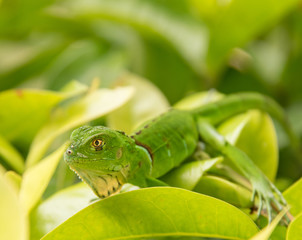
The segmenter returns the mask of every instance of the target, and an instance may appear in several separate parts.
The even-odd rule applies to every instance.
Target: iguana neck
[[[152,159],[147,149],[139,145],[136,145],[135,149],[135,153],[131,157],[130,166],[130,170],[128,174],[127,181],[128,182],[135,185],[142,187],[145,187],[146,185],[145,179],[151,175],[152,171]]]

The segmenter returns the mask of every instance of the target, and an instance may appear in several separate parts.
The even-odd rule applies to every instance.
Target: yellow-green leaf
[[[300,179],[287,189],[283,194],[287,202],[290,207],[290,212],[295,216],[302,212],[302,178],[300,178]]]
[[[4,172],[0,164],[0,224],[0,239],[7,240],[27,240],[27,223],[26,218],[19,200],[17,192],[4,177]]]
[[[64,143],[61,147],[37,164],[27,169],[23,175],[20,192],[20,200],[26,213],[29,213],[31,210],[40,199],[50,180],[67,146]]]
[[[170,236],[195,237],[209,237],[235,239],[246,239],[254,235],[258,232],[258,228],[248,216],[238,209],[220,200],[186,190],[168,187],[156,187],[137,190],[116,195],[97,202],[89,206],[76,214],[44,237],[43,240],[54,239],[58,240],[63,239],[117,239],[152,238]]]
[[[22,178],[20,175],[13,171],[9,171],[5,172],[5,175],[4,175],[8,182],[10,182],[11,186],[15,189],[16,192],[19,192],[21,184]]]
[[[42,90],[20,89],[15,89],[13,90],[8,90],[0,93],[0,130],[2,137],[3,137],[12,143],[16,144],[22,149],[26,150],[35,135],[48,118],[51,110],[55,105],[66,97],[64,94],[57,92]]]
[[[224,95],[214,90],[210,90],[210,91],[196,93],[184,98],[175,104],[174,107],[178,109],[184,109],[184,110],[197,108],[208,103],[217,101],[223,98]]]
[[[218,130],[221,134],[225,136],[228,141],[236,146],[245,152],[265,174],[270,180],[274,180],[277,171],[278,163],[278,151],[277,138],[274,126],[272,121],[270,117],[265,113],[256,110],[252,110],[245,113],[241,114],[230,119],[225,122],[219,126]]]
[[[302,213],[300,213],[290,224],[287,231],[286,240],[301,240],[302,238]]]
[[[222,156],[216,158],[199,161],[195,161],[188,163],[185,164],[173,170],[161,178],[161,180],[165,182],[171,186],[178,187],[190,190],[192,190],[196,185],[203,175],[204,173],[223,160]]]
[[[243,187],[239,185],[222,178],[209,175],[202,177],[194,189],[194,191],[218,198],[231,204],[243,208],[248,208],[252,207],[253,203],[251,201],[252,196],[252,192]]]
[[[13,169],[17,172],[20,173],[22,173],[24,169],[24,160],[20,153],[5,139],[1,136],[0,137],[0,155],[12,168]]]
[[[30,219],[30,240],[39,240],[43,236],[65,221],[77,212],[90,204],[91,204],[92,200],[96,200],[96,196],[88,185],[82,182],[62,190],[56,193],[49,198],[44,201],[40,204],[31,212]]]

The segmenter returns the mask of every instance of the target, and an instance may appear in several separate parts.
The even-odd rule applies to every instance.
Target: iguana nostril
[[[68,149],[67,152],[68,155],[71,155],[72,154],[72,150]]]

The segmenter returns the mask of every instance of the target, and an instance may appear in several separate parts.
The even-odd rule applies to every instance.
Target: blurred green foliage
[[[302,86],[299,80],[301,58],[302,15],[298,0],[281,1],[277,3],[271,0],[262,1],[194,0],[189,1],[147,0],[100,0],[76,1],[72,0],[58,1],[50,0],[41,2],[34,0],[21,1],[15,0],[4,0],[0,9],[0,70],[0,90],[22,86],[31,86],[57,90],[73,78],[86,83],[96,76],[101,78],[105,86],[111,84],[122,71],[129,70],[154,82],[173,103],[188,93],[207,88],[216,88],[224,93],[246,90],[257,90],[273,96],[286,105],[301,99],[300,90]]]

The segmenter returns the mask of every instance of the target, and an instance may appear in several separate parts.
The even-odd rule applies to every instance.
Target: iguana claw
[[[251,201],[254,202],[257,196],[259,202],[257,214],[257,218],[259,218],[261,214],[261,211],[265,208],[267,212],[269,224],[272,220],[273,207],[275,207],[276,212],[277,211],[281,211],[284,207],[286,204],[286,202],[280,191],[270,182],[268,187],[266,184],[261,184],[262,186],[257,188],[258,184],[254,184],[253,192]],[[274,192],[276,194],[276,198],[274,194]]]

